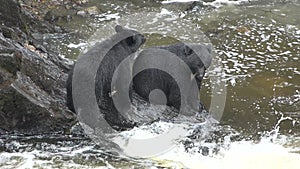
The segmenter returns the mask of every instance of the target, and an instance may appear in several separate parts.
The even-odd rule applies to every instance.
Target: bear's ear
[[[120,32],[124,30],[122,26],[118,25],[115,26],[115,31],[118,32]]]
[[[183,51],[185,55],[186,56],[190,55],[194,52],[193,51],[189,46],[185,45],[183,47]]]

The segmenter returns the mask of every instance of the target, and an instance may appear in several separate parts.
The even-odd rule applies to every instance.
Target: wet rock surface
[[[35,134],[40,133],[62,132],[68,130],[74,123],[76,116],[65,107],[65,82],[67,77],[66,73],[69,68],[65,61],[52,51],[48,50],[44,47],[42,42],[33,38],[31,34],[38,33],[46,33],[58,31],[54,27],[42,21],[37,20],[30,14],[22,9],[18,3],[13,1],[0,0],[3,5],[0,8],[0,18],[1,22],[0,31],[0,133],[7,132],[18,132]]]

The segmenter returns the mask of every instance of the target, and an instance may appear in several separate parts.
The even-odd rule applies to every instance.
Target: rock
[[[70,22],[72,18],[72,16],[74,16],[76,14],[74,10],[72,9],[66,9],[65,7],[61,6],[62,7],[55,8],[50,10],[45,14],[44,19],[49,22],[51,23],[58,22]]]
[[[81,10],[77,12],[77,15],[85,17],[86,16],[87,16],[86,12],[82,10]]]
[[[186,9],[186,11],[191,11],[196,9],[197,8],[201,9],[201,8],[205,7],[204,6],[202,1],[195,1],[191,3]]]
[[[75,0],[75,2],[76,4],[81,5],[85,4],[89,2],[88,0]]]
[[[68,11],[69,9],[70,11],[71,7],[70,5],[66,5],[65,7]]]
[[[191,8],[191,7],[194,2],[190,1],[185,2],[183,1],[177,1],[179,2],[165,3],[163,5],[164,9],[167,9],[169,11],[185,11],[190,8]]]
[[[91,6],[91,7],[86,8],[83,10],[78,11],[76,14],[80,16],[86,17],[87,16],[94,16],[100,14],[100,12],[99,8],[95,6]]]
[[[17,27],[22,29],[23,31],[26,27],[26,23],[25,25],[24,21],[25,18],[24,18],[19,15],[21,12],[21,7],[14,1],[0,0],[1,5],[0,8],[0,23],[1,25],[5,25],[9,27]]]
[[[200,1],[188,1],[186,2],[182,1],[167,3],[163,3],[165,9],[167,9],[169,11],[192,11],[196,12],[199,11],[203,12],[212,10],[216,8],[210,5],[205,4],[204,2],[210,2],[215,0],[202,0]]]
[[[66,73],[68,68],[65,64],[62,59],[52,52],[47,50],[42,44],[39,44],[37,40],[33,38],[32,34],[37,32],[41,33],[54,31],[54,28],[42,22],[35,19],[20,8],[19,4],[13,1],[0,0],[5,7],[0,6],[0,21],[1,19],[0,34],[0,134],[6,132],[20,132],[24,133],[37,134],[57,132],[63,132],[70,129],[76,120],[75,115],[66,108],[65,103],[65,82],[67,77]]]
[[[72,125],[75,118],[73,114],[65,107],[64,95],[65,95],[64,85],[66,78],[66,76],[61,68],[60,68],[52,62],[42,57],[25,47],[16,44],[0,35],[0,94],[0,128],[7,131],[18,131],[23,132],[38,133],[58,131],[63,131]]]
[[[78,135],[83,135],[81,136],[85,135],[85,131],[84,130],[80,124],[79,122],[75,124],[75,126],[74,124],[70,130],[70,134],[80,136]]]
[[[97,15],[101,12],[99,10],[96,6],[94,6],[86,8],[86,12],[90,15]]]

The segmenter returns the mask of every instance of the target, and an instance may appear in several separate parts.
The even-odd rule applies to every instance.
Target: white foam
[[[86,47],[87,45],[87,43],[77,43],[79,44],[70,43],[70,44],[66,46],[69,48],[77,48]]]
[[[179,166],[173,168],[206,169],[286,169],[284,168],[293,169],[299,169],[300,163],[300,153],[291,153],[294,152],[299,152],[299,149],[291,148],[287,148],[282,145],[287,143],[289,139],[296,140],[298,139],[294,137],[290,138],[286,136],[279,135],[280,123],[286,120],[291,120],[291,118],[282,116],[278,121],[273,130],[264,134],[264,137],[261,138],[260,142],[256,143],[252,141],[231,141],[229,135],[224,138],[225,142],[221,145],[211,143],[212,146],[220,146],[220,150],[217,154],[210,153],[206,156],[203,155],[198,151],[187,152],[183,144],[177,144],[177,146],[171,150],[161,155],[154,158],[153,159],[158,161],[162,163],[163,161],[165,166]],[[206,144],[201,146],[207,146]],[[199,143],[200,145],[204,143]]]
[[[160,14],[165,15],[169,15],[173,13],[168,10],[164,8],[162,8]]]
[[[208,156],[204,156],[200,154],[194,154],[186,153],[183,146],[177,148],[172,150],[165,154],[154,158],[156,160],[160,161],[164,161],[167,163],[166,166],[175,165],[173,164],[182,165],[180,167],[185,167],[191,169],[252,169],[281,169],[285,168],[292,169],[299,169],[300,163],[300,154],[290,153],[288,149],[278,144],[272,143],[268,140],[264,140],[259,143],[255,144],[249,141],[231,142],[229,150],[224,149],[217,155],[212,157]]]
[[[230,135],[224,137],[224,141],[221,145],[213,142],[209,143],[200,141],[194,142],[192,150],[187,152],[186,147],[178,140],[173,140],[173,147],[153,157],[149,157],[153,160],[158,161],[161,165],[163,167],[178,169],[184,168],[195,169],[274,169],[281,169],[285,168],[292,169],[298,169],[300,165],[300,154],[292,153],[300,150],[284,147],[283,145],[287,143],[288,137],[286,136],[279,135],[279,125],[282,121],[291,120],[289,117],[282,117],[277,123],[274,130],[266,133],[259,143],[255,143],[252,141],[230,141]],[[129,136],[142,139],[146,139],[150,136],[155,137],[160,133],[169,129],[175,125],[171,123],[161,122],[155,122],[156,126],[148,127],[140,127],[123,133],[122,135]],[[210,149],[219,148],[218,153],[213,153],[209,150],[208,155],[204,156],[199,150],[200,146],[205,146]],[[209,125],[201,125],[203,129],[202,134],[205,140],[206,135],[205,132],[209,133],[213,130],[219,130],[211,126],[211,129],[204,129],[205,126],[209,128]],[[188,134],[192,127],[182,126]],[[160,145],[154,143],[147,146],[158,146]],[[158,131],[154,132],[153,130],[159,128],[163,131]],[[127,142],[126,146],[128,149],[130,143]],[[138,147],[143,150],[147,145],[143,147]],[[132,148],[139,145],[131,145]]]
[[[127,155],[133,157],[149,157],[166,152],[173,148],[175,146],[174,141],[181,138],[188,134],[188,125],[183,124],[179,124],[164,122],[156,122],[148,126],[143,126],[137,127],[129,131],[122,132],[117,136],[113,138],[113,142],[119,145],[123,152]]]
[[[177,3],[175,2],[184,3],[198,1],[200,0],[164,0],[166,1],[162,1],[162,4]]]
[[[235,1],[229,0],[216,0],[212,2],[203,2],[204,5],[210,5],[215,7],[218,8],[224,5],[238,5],[244,2],[250,2],[247,0],[239,0]],[[179,3],[184,3],[201,1],[199,0],[164,0],[166,1],[162,1],[162,4]]]

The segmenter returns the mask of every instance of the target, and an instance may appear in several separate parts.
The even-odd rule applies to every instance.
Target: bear
[[[135,123],[126,119],[119,113],[114,105],[111,95],[112,92],[111,87],[111,83],[114,72],[118,66],[125,58],[134,53],[143,45],[145,41],[145,37],[140,33],[134,30],[126,29],[119,25],[115,27],[116,34],[112,37],[115,37],[119,34],[124,34],[129,36],[124,39],[120,39],[120,41],[110,49],[103,58],[98,68],[95,79],[95,93],[98,106],[106,121],[113,129],[118,130],[124,130],[132,127],[136,125]],[[67,106],[71,111],[75,112],[75,108],[73,103],[72,88],[72,82],[75,63],[68,75],[68,78],[66,83],[67,93]],[[97,44],[90,50],[85,54],[89,57],[99,54],[102,49],[100,48],[106,45]],[[102,43],[110,43],[110,40],[107,40]]]
[[[189,67],[191,73],[191,79],[194,78],[196,82],[198,91],[199,91],[201,87],[201,83],[206,71],[210,64],[212,59],[212,45],[203,45],[199,44],[187,45],[183,43],[178,43],[166,46],[160,46],[152,47],[148,54],[143,54],[144,51],[137,57],[133,66],[133,72],[137,74],[133,74],[133,82],[132,80],[133,89],[137,94],[150,103],[151,99],[150,96],[155,89],[161,90],[165,95],[166,102],[160,95],[155,96],[157,100],[163,100],[161,101],[156,101],[156,103],[154,99],[154,104],[161,104],[173,107],[178,110],[180,110],[181,104],[181,97],[183,97],[181,94],[180,88],[176,81],[168,72],[154,68],[145,69],[137,73],[137,67],[149,66],[147,61],[143,63],[143,60],[147,59],[150,57],[155,57],[155,50],[165,50],[170,52],[180,59]],[[196,112],[200,112],[204,109],[203,105],[198,101],[195,105],[193,100],[199,100],[198,93],[189,93],[186,98],[184,98],[189,109],[188,111],[192,109],[196,111]],[[180,75],[180,70],[175,66],[179,65],[166,64],[166,66],[173,67],[170,69],[174,69],[175,73]],[[162,59],[158,59],[157,62],[165,62],[160,60]],[[193,94],[194,94],[195,98],[189,97]],[[158,57],[166,57],[162,55]],[[159,51],[157,54],[160,55]]]

